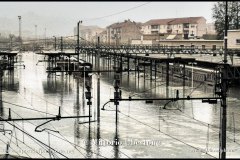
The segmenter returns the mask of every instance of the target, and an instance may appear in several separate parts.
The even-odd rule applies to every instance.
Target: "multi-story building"
[[[82,37],[85,41],[90,42],[95,42],[96,40],[96,35],[97,35],[102,32],[104,31],[104,29],[97,26],[86,26],[80,25],[79,29],[79,33],[80,37]],[[77,35],[77,30],[75,26],[74,31],[74,35]]]
[[[105,29],[103,32],[99,33],[100,43],[105,43],[106,45],[107,41],[107,31]]]
[[[92,35],[92,42],[96,44],[97,44],[98,36],[99,38],[100,44],[107,44],[107,31],[105,30],[101,32],[97,34],[96,33],[93,37]]]
[[[188,39],[190,37],[202,37],[202,35],[206,33],[206,19],[203,17],[187,17],[183,18],[178,18],[160,19],[156,19],[150,20],[143,24],[142,29],[143,34],[176,34],[174,35],[180,34],[182,35],[184,39]]]
[[[113,44],[117,45],[122,44],[130,44],[132,39],[138,39],[140,38],[142,34],[141,33],[141,23],[137,23],[133,21],[128,20],[124,20],[126,21],[119,23],[115,23],[107,27],[107,40],[108,44]]]

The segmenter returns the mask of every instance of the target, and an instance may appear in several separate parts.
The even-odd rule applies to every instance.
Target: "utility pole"
[[[221,115],[220,119],[221,123],[220,138],[220,158],[222,159],[226,159],[226,126],[227,116],[226,118],[227,110],[227,106],[226,102],[228,86],[228,80],[227,66],[228,68],[227,61],[227,40],[228,22],[228,13],[227,15],[228,9],[228,3],[226,0],[225,11],[225,25],[224,42],[224,61],[222,75],[221,79],[222,81],[222,94],[221,111]]]
[[[56,52],[56,36],[52,36],[54,37],[54,46]]]
[[[35,25],[35,39],[37,42],[37,25]]]
[[[47,46],[46,41],[46,28],[44,28],[44,42],[45,48]]]
[[[33,25],[35,26],[35,45],[36,49],[38,45],[38,41],[37,30],[37,25]]]
[[[61,35],[61,52],[63,52],[63,37]]]
[[[97,84],[97,120],[99,123],[100,119],[100,74],[98,71]],[[97,49],[98,63],[98,70],[100,70],[100,62],[99,57],[100,59],[99,54],[100,54],[99,51],[100,37],[98,36],[97,46],[98,50]]]
[[[80,30],[79,32],[80,27],[80,23],[82,23],[82,21],[79,21],[77,24],[77,49],[78,57],[78,61],[79,63],[79,58],[80,44],[80,36],[79,34]]]
[[[22,45],[20,44],[22,44],[21,31],[21,16],[18,16],[19,22],[19,38],[20,48],[21,50]]]
[[[237,0],[236,4],[237,10],[236,8],[237,20],[237,24],[236,29],[239,29],[239,2]]]
[[[10,49],[12,49],[12,46],[13,36],[14,38],[13,34],[11,34],[9,35],[10,41]]]

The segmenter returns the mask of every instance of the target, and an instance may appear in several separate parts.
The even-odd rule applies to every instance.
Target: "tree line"
[[[212,16],[214,20],[214,23],[215,29],[217,33],[217,38],[219,39],[223,39],[224,35],[225,16],[225,10],[226,2],[224,1],[219,2],[215,3],[212,9]],[[239,17],[240,1],[228,1],[228,29],[230,30],[239,29]]]

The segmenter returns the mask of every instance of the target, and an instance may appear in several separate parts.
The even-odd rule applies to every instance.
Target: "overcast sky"
[[[133,20],[137,22],[145,22],[151,19],[166,18],[181,17],[185,17],[202,16],[206,18],[208,22],[212,22],[212,9],[214,2],[157,2],[139,1],[141,2],[96,2],[72,2],[0,2],[0,18],[7,18],[16,20],[16,25],[15,30],[19,29],[18,28],[18,21],[17,16],[22,14],[22,23],[28,24],[24,19],[24,15],[34,15],[37,17],[39,16],[47,19],[52,18],[51,24],[47,21],[50,24],[40,24],[43,22],[39,20],[35,22],[38,26],[43,28],[47,26],[48,34],[56,34],[51,27],[52,24],[54,27],[59,26],[60,29],[64,27],[63,34],[68,34],[72,31],[74,26],[76,26],[78,20],[83,20],[83,25],[97,25],[101,27],[105,27],[111,23],[123,21],[124,19],[128,19]],[[91,19],[94,18],[103,17],[105,16],[109,17],[97,19]],[[59,22],[54,25],[56,19]],[[126,11],[124,10],[128,10],[128,11],[121,13],[118,12]],[[113,15],[114,16],[109,16],[116,13],[120,14]],[[60,27],[59,24],[63,24]]]

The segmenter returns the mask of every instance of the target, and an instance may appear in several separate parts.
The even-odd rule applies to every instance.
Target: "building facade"
[[[163,40],[159,41],[159,43],[157,44],[164,46],[168,46],[185,47],[198,47],[200,49],[211,49],[209,50],[222,49],[223,47],[223,40],[205,40],[196,39],[192,40]]]
[[[99,33],[100,43],[107,44],[107,30],[102,31],[104,32]]]
[[[113,45],[127,44],[131,44],[131,40],[134,39],[140,39],[142,34],[141,33],[141,24],[133,21],[128,20],[124,20],[126,21],[119,23],[115,23],[107,27],[107,43]]]
[[[230,49],[240,49],[240,30],[228,30],[228,34],[227,47]]]
[[[167,34],[169,35],[174,34],[176,35],[181,34],[185,40],[186,39],[199,37],[203,37],[201,36],[206,33],[206,19],[203,17],[187,17],[185,18],[178,18],[160,19],[156,19],[150,20],[143,24],[142,29],[143,30],[141,30],[143,34]]]
[[[79,29],[79,33],[80,37],[84,39],[84,41],[89,42],[91,43],[96,42],[96,36],[97,38],[96,34],[97,35],[104,31],[106,29],[101,28],[97,26],[86,26],[80,25]],[[75,27],[74,30],[74,35],[77,35],[77,27]],[[82,40],[81,38],[80,40]]]
[[[214,50],[217,49],[223,49],[223,40],[214,40],[192,39],[190,40],[156,40],[158,41],[150,40],[132,40],[132,45],[157,45],[169,47],[171,46],[178,47],[196,47],[200,49]]]

